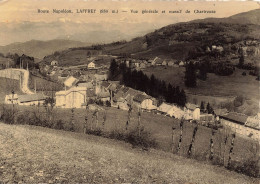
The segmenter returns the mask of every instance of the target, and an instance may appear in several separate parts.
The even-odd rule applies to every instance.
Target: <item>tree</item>
[[[239,67],[243,67],[244,63],[244,54],[242,53],[239,59],[239,64],[238,65]]]
[[[109,75],[109,79],[113,79],[118,73],[118,65],[114,59],[111,61],[111,62],[109,70],[110,71]]]
[[[212,114],[214,112],[212,107],[211,107],[209,103],[208,102],[206,109],[207,107],[207,110],[208,114]]]
[[[196,87],[197,83],[196,82],[196,69],[193,63],[191,62],[190,62],[186,65],[185,69],[186,67],[185,76],[185,85],[188,87]]]
[[[187,101],[185,91],[182,89],[180,93],[179,98],[180,99],[178,104],[183,107],[184,107]]]
[[[201,103],[200,108],[203,113],[205,110],[205,106],[203,101],[201,101]]]
[[[206,64],[202,64],[199,69],[199,74],[198,78],[205,81],[207,78],[207,74],[208,70]]]

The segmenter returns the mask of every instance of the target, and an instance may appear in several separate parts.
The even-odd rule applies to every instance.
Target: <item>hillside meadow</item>
[[[165,83],[170,83],[174,86],[179,86],[185,90],[188,97],[191,103],[196,103],[200,106],[200,101],[209,102],[216,107],[219,108],[221,107],[221,102],[224,101],[218,98],[221,97],[226,98],[226,101],[232,101],[235,97],[240,96],[244,96],[245,100],[243,107],[239,107],[236,111],[250,115],[255,115],[259,111],[258,102],[260,98],[259,87],[259,81],[257,81],[255,76],[249,75],[247,70],[236,69],[232,75],[228,76],[220,76],[210,73],[207,74],[207,79],[208,80],[204,81],[197,79],[197,88],[188,88],[184,85],[185,69],[184,67],[162,67],[150,67],[143,70],[143,72],[149,76],[153,75],[158,78],[167,82]],[[241,74],[246,71],[247,75],[245,77]],[[213,97],[217,95],[217,98]]]
[[[146,152],[136,149],[132,149],[130,145],[124,143],[119,141],[111,140],[95,136],[63,131],[40,127],[24,125],[9,125],[0,123],[0,181],[6,183],[151,183],[202,184],[212,184],[227,183],[231,184],[244,183],[258,183],[257,179],[252,178],[227,170],[223,168],[198,162],[192,159],[187,159],[168,153],[156,150],[151,150]]]
[[[75,109],[72,114],[71,109],[58,109],[54,108],[53,110],[48,112],[45,108],[16,106],[15,108],[16,116],[20,118],[20,122],[22,118],[27,118],[32,119],[29,121],[37,121],[37,118],[42,119],[47,117],[53,120],[60,120],[64,124],[69,124],[73,123],[74,129],[76,132],[83,133],[85,124],[89,130],[91,126],[95,130],[99,129],[103,132],[110,132],[114,131],[121,132],[126,132],[126,122],[128,117],[128,113],[119,109],[114,108],[102,107],[104,109],[98,112],[98,123],[93,116],[93,111],[82,109]],[[143,112],[141,115],[141,127],[143,127],[145,131],[150,132],[152,138],[156,141],[158,149],[168,152],[177,153],[177,149],[180,136],[180,121],[176,119],[153,113]],[[235,143],[232,155],[232,162],[235,164],[244,164],[252,160],[259,162],[259,156],[257,153],[259,152],[258,143],[249,138],[237,136],[235,140]],[[192,153],[191,158],[203,161],[208,160],[210,152],[211,129],[210,128],[199,125],[198,129],[192,149]],[[219,129],[213,138],[214,144],[214,156],[216,163],[220,162],[224,162],[225,165],[228,158],[228,154],[230,149],[231,132],[227,130],[228,138],[228,142],[224,146],[225,130]],[[191,142],[193,132],[196,125],[189,122],[184,122],[183,136],[180,148],[179,155],[186,156]],[[137,112],[133,112],[130,119],[128,130],[132,130],[136,128],[138,123],[138,117]],[[106,113],[106,120],[103,127],[104,117]],[[22,114],[25,116],[17,116]],[[175,131],[171,131],[173,127]],[[87,123],[85,122],[87,117]],[[227,160],[223,161],[223,159]]]

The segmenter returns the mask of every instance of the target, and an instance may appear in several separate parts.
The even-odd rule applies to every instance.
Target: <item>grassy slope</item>
[[[248,104],[240,111],[246,113],[246,111],[252,111],[255,115],[259,110],[259,106],[258,102],[260,98],[259,87],[259,81],[255,80],[255,76],[248,75],[249,72],[245,70],[236,69],[234,73],[230,76],[218,76],[214,74],[209,73],[206,81],[197,80],[197,88],[186,88],[184,84],[184,77],[185,67],[178,68],[168,67],[165,69],[165,67],[151,67],[144,70],[144,73],[148,75],[154,74],[158,78],[169,82],[175,86],[179,86],[194,94],[202,94],[211,96],[214,95],[220,95],[224,97],[227,96],[237,96],[244,95],[248,100]],[[247,74],[246,76],[241,76],[244,70]]]
[[[220,183],[257,183],[257,180],[214,166],[200,163],[190,159],[186,159],[159,151],[152,150],[148,152],[143,152],[135,149],[131,149],[129,145],[119,142],[92,136],[37,127],[29,126],[13,126],[0,123],[0,128],[0,166],[0,181],[13,183],[19,181],[25,183],[51,182],[110,183],[122,183],[126,182],[143,183],[203,183],[207,184]]]
[[[0,77],[0,103],[4,102],[5,95],[10,94],[11,94],[12,89],[17,94],[22,94],[22,93],[19,86],[19,82],[18,80],[8,79]]]
[[[158,144],[157,148],[166,151],[170,152],[172,143],[172,127],[176,128],[174,135],[174,152],[176,152],[180,134],[179,120],[172,118],[156,114],[143,112],[141,118],[141,126],[143,126],[145,130],[149,131]],[[194,145],[192,156],[193,157],[199,160],[207,160],[210,152],[210,147],[211,129],[203,126],[199,126]],[[128,116],[128,112],[113,108],[105,108],[107,117],[104,128],[104,132],[110,132],[114,130],[121,131],[125,131],[125,125]],[[251,140],[242,138],[237,136],[234,147],[234,150],[232,158],[242,163],[250,159],[254,153],[250,150],[255,142]],[[83,133],[84,123],[86,114],[88,119],[87,123],[87,127],[90,128],[92,119],[93,111],[87,111],[84,109],[75,109],[74,114],[74,120],[76,132]],[[183,138],[180,152],[183,157],[187,155],[188,148],[190,144],[194,127],[191,123],[184,123]],[[54,119],[61,120],[65,123],[71,121],[71,109],[54,109],[53,114]],[[223,154],[223,135],[222,137],[219,131],[214,138],[215,156]],[[136,112],[132,112],[131,121],[128,128],[133,129],[137,127],[138,117]],[[29,116],[29,112],[38,112],[37,108],[33,107],[21,107],[16,107]],[[98,114],[98,121],[99,119],[98,127],[102,129],[102,124],[105,111],[100,111]],[[225,159],[227,159],[227,155],[230,148],[230,139],[229,137],[226,149]],[[43,117],[46,112],[43,107],[38,111]],[[96,122],[94,122],[92,127],[96,128]]]

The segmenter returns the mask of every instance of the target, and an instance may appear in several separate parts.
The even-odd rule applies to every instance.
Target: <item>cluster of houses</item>
[[[153,58],[155,59],[144,60],[138,59],[127,58],[129,59],[119,59],[121,58],[116,59],[116,62],[120,63],[125,62],[127,67],[134,69],[133,68],[137,69],[142,69],[154,66],[160,66],[179,67],[183,67],[185,64],[185,62],[180,60],[167,59],[163,59],[158,57]]]

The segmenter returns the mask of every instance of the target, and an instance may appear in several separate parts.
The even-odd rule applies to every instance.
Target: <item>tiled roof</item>
[[[28,102],[43,100],[47,99],[46,98],[46,96],[40,93],[38,94],[32,94],[20,95],[19,94],[18,99],[21,103]]]
[[[79,79],[77,79],[72,76],[69,77],[69,78],[65,80],[64,85],[68,87],[70,87],[74,85],[78,80]]]
[[[110,93],[108,92],[102,92],[98,94],[98,97],[101,98],[105,98],[110,97]]]
[[[221,116],[221,118],[234,122],[244,125],[246,122],[248,117],[247,115],[234,112],[231,112],[225,115]]]
[[[166,103],[162,103],[157,109],[158,111],[166,113],[172,108],[172,105]]]
[[[215,109],[214,112],[217,116],[220,116],[226,114],[228,112],[227,109]]]
[[[146,99],[150,99],[150,97],[146,95],[138,94],[132,99],[135,101],[141,103]]]
[[[104,81],[100,84],[104,87],[107,88],[110,86],[110,83],[106,81]]]
[[[188,103],[184,105],[186,106],[185,107],[189,109],[194,110],[197,108],[198,108],[198,106],[194,104]]]

